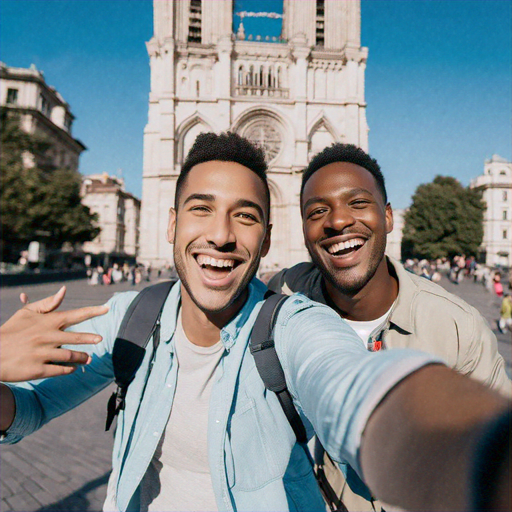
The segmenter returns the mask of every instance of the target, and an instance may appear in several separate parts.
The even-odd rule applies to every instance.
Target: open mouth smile
[[[203,274],[208,280],[215,281],[221,281],[229,277],[235,268],[239,266],[242,262],[232,258],[219,258],[204,254],[196,254],[194,256]]]
[[[324,245],[324,250],[328,252],[330,256],[337,258],[342,258],[349,257],[357,252],[366,242],[366,240],[360,237],[348,240]]]

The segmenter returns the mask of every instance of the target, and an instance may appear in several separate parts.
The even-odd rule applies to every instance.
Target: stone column
[[[154,18],[154,35],[157,40],[162,40],[167,37],[174,37],[174,8],[175,2],[171,0],[154,0],[153,4]]]
[[[294,61],[292,70],[293,90],[293,95],[295,102],[295,118],[298,122],[296,128],[296,140],[294,166],[303,167],[307,165],[308,146],[307,135],[307,97],[308,93],[307,88],[308,58],[310,54],[310,49],[307,44],[307,41],[303,33],[294,37],[290,43],[291,54]]]

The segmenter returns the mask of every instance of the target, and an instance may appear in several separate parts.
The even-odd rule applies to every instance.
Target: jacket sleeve
[[[425,365],[440,362],[438,358],[417,351],[397,350],[372,353],[367,351],[354,331],[332,310],[326,306],[320,305],[300,295],[294,295],[287,300],[280,312],[275,331],[276,348],[285,373],[287,383],[298,408],[312,424],[322,444],[336,462],[347,461],[360,475],[359,453],[363,431],[371,414],[390,389],[405,377]]]
[[[15,400],[16,411],[14,420],[2,442],[10,444],[18,442],[24,437],[34,432],[54,418],[76,407],[103,389],[113,381],[112,350],[117,332],[127,307],[136,295],[131,292],[115,296],[108,302],[109,312],[105,315],[91,319],[67,329],[77,332],[85,332],[101,334],[103,339],[98,345],[74,345],[69,348],[89,353],[92,357],[90,364],[68,375],[9,385]]]
[[[476,379],[508,397],[512,397],[512,383],[506,374],[505,361],[498,351],[497,340],[495,336],[480,313],[475,308],[471,307],[469,322],[471,326],[471,330],[468,336],[460,337],[459,342],[459,357],[455,369]]]

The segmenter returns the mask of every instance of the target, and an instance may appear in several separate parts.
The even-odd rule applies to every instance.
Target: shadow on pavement
[[[52,504],[40,508],[35,512],[101,512],[90,508],[90,502],[87,496],[90,492],[102,486],[107,484],[110,473],[110,471],[103,475],[89,482],[68,496]]]

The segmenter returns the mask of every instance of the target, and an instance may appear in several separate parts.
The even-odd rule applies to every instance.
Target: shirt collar
[[[395,276],[398,282],[398,294],[389,317],[389,322],[393,324],[400,330],[408,334],[412,334],[414,325],[411,305],[416,294],[417,287],[410,274],[399,262],[388,256],[386,256],[389,270],[391,274]],[[318,279],[312,287],[310,295],[311,299],[329,306],[337,311],[336,306],[327,293],[323,278],[318,270]]]
[[[412,306],[417,292],[417,286],[411,275],[399,262],[388,256],[386,256],[389,268],[396,276],[398,283],[398,295],[394,306],[390,316],[390,322],[406,333],[410,334],[414,331],[413,310]]]
[[[221,331],[221,340],[225,348],[228,350],[232,347],[236,340],[240,331],[247,321],[255,306],[259,301],[263,300],[267,288],[259,279],[253,278],[248,287],[249,292],[246,302],[238,313]],[[178,280],[171,290],[167,298],[162,311],[161,322],[161,340],[168,344],[172,340],[176,327],[179,307],[181,302],[181,281]]]

